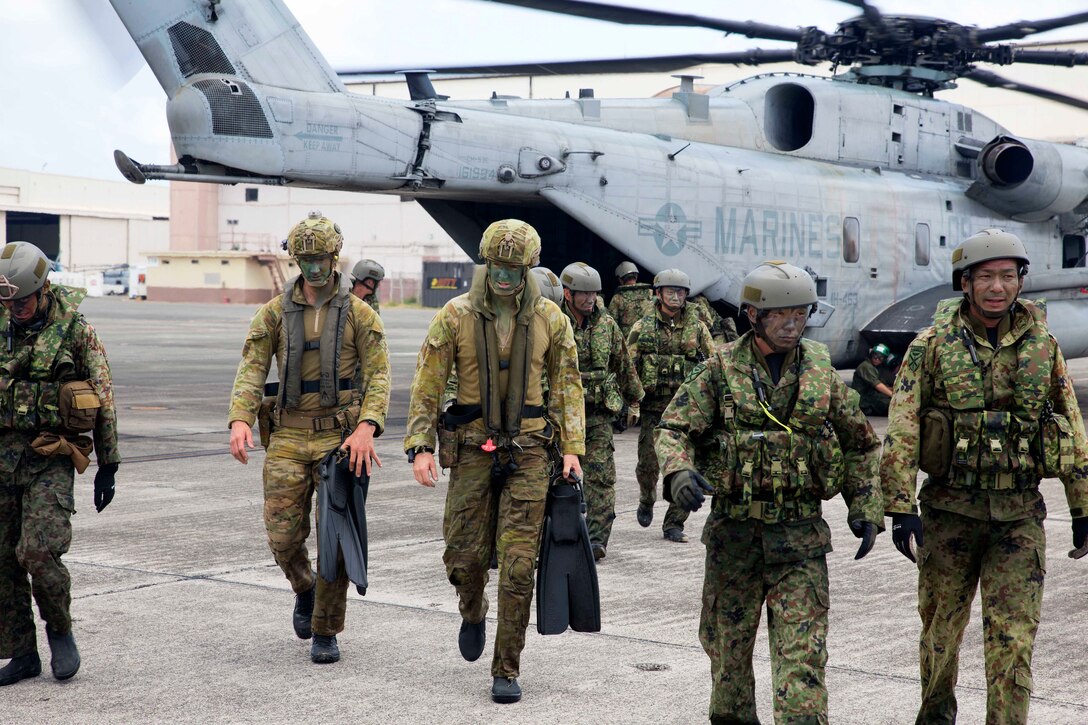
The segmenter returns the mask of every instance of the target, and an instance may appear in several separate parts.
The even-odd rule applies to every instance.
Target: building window
[[[858,218],[846,217],[843,221],[843,257],[845,262],[850,263],[854,263],[858,262],[860,254],[860,224]]]
[[[922,223],[916,224],[915,239],[915,264],[919,266],[928,266],[930,261],[930,229],[928,224]]]
[[[259,194],[259,188],[245,188],[245,202],[257,202]]]

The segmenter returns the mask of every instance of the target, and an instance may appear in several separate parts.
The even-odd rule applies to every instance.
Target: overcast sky
[[[112,162],[112,150],[119,147],[141,162],[167,163],[169,136],[164,114],[165,96],[126,36],[118,37],[119,23],[105,0],[0,0],[0,166],[96,178],[121,179]],[[739,50],[751,47],[784,48],[785,44],[730,36],[707,30],[626,26],[507,7],[480,0],[286,0],[289,7],[335,69],[382,65],[415,68],[454,63],[532,61]],[[1085,10],[1086,0],[1034,0],[885,0],[875,3],[886,14],[939,15],[953,21],[986,27],[1018,20],[1055,17]],[[751,3],[727,3],[716,0],[624,1],[611,3],[660,8],[720,18],[727,7],[744,7],[749,17],[728,16],[793,27],[815,25],[826,31],[859,11],[846,3],[827,0],[761,0]],[[1088,69],[1070,69],[1070,84],[1057,90],[1076,95],[1088,87]],[[1088,38],[1088,24],[1037,36],[1041,39]]]

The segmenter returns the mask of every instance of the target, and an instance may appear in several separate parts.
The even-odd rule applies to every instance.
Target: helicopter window
[[[893,131],[892,136],[892,141],[895,143],[901,143],[902,139],[901,134]]]
[[[946,247],[947,243],[947,238],[944,234],[939,237],[939,247],[943,248]]]
[[[904,115],[904,106],[897,104],[893,104],[893,113],[897,115]]]
[[[860,224],[858,219],[851,217],[846,217],[843,221],[843,257],[845,262],[850,263],[854,263],[858,262],[860,254]]]
[[[805,146],[812,139],[814,110],[815,102],[810,92],[802,86],[791,83],[784,83],[771,88],[765,96],[764,121],[766,136],[773,146],[780,151],[795,151]]]
[[[921,266],[925,266],[929,265],[930,259],[930,228],[928,224],[922,223],[917,223],[915,231],[915,264]]]
[[[1063,268],[1082,267],[1086,267],[1086,250],[1085,237],[1078,235],[1066,235],[1063,239]]]

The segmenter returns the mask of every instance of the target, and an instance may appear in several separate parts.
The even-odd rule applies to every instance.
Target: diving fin
[[[365,473],[361,476],[355,476],[345,452],[337,448],[325,456],[319,465],[320,481],[318,488],[318,574],[329,583],[335,581],[340,573],[341,551],[344,570],[349,580],[355,584],[358,592],[364,596],[368,585],[367,572],[367,530],[365,506],[370,477]]]
[[[582,511],[582,495],[579,487],[560,482],[549,488],[542,531],[537,584],[537,630],[542,635],[559,634],[569,628],[582,632],[596,632],[601,630],[599,586],[588,530]]]

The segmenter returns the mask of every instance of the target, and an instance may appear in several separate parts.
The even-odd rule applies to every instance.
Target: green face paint
[[[305,282],[315,288],[323,287],[328,281],[332,274],[333,268],[333,257],[329,254],[302,256],[296,258],[301,273]]]
[[[497,262],[489,262],[487,266],[489,284],[493,292],[501,296],[505,296],[516,293],[521,287],[524,279],[525,267],[518,265],[513,265]]]

